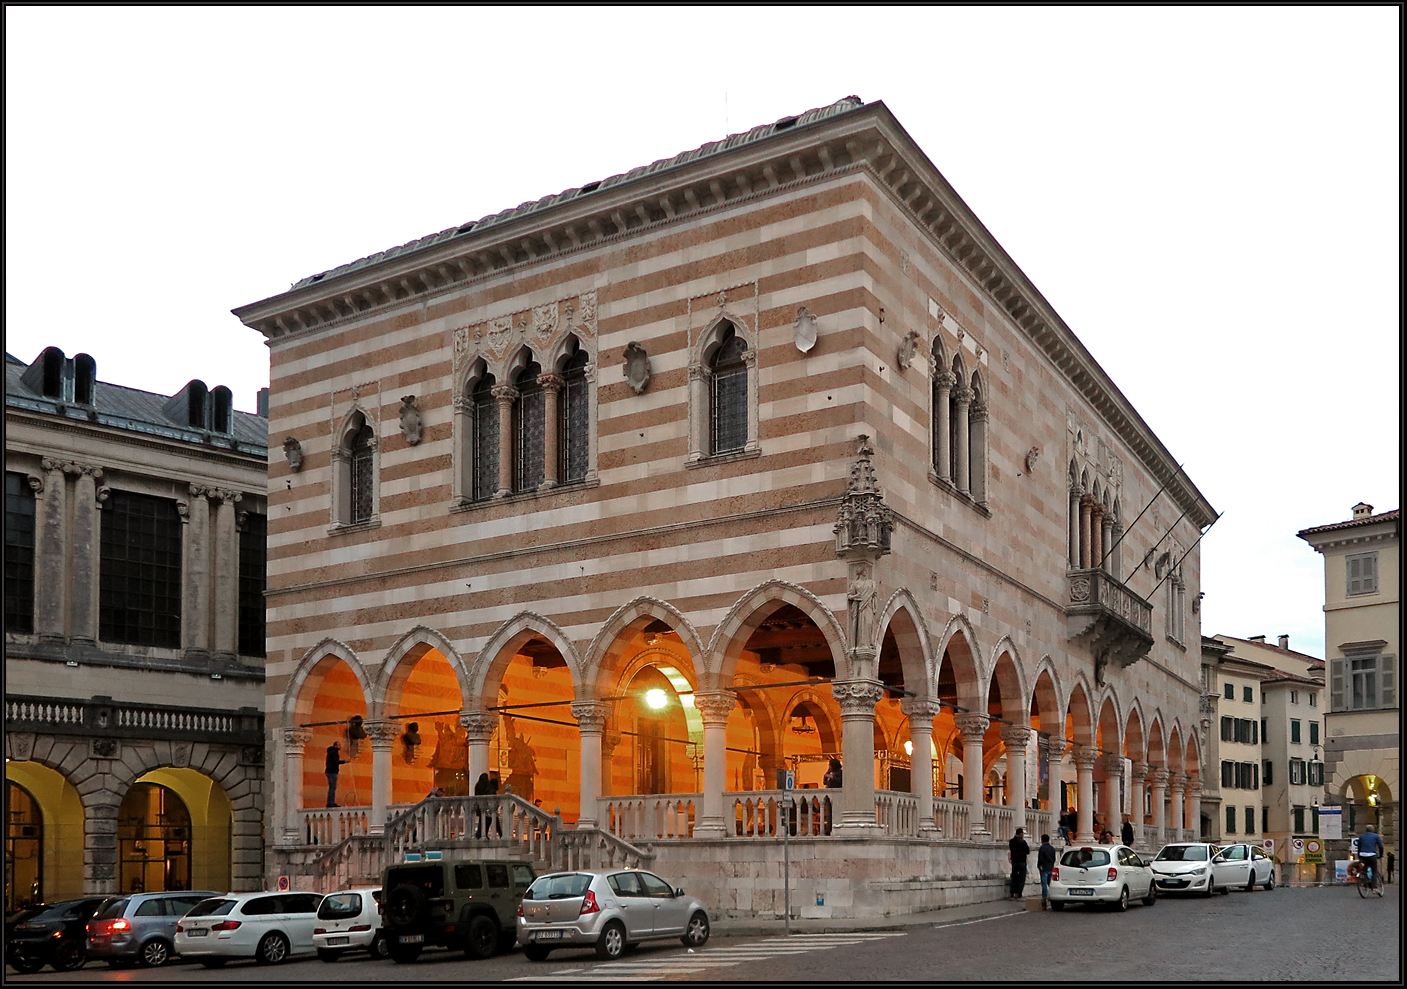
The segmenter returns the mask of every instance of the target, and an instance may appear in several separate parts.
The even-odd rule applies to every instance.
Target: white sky
[[[194,377],[231,387],[243,410],[268,380],[267,349],[228,310],[282,291],[300,277],[851,94],[885,103],[1065,319],[1224,517],[1203,542],[1204,633],[1291,635],[1291,646],[1322,656],[1322,561],[1294,532],[1345,518],[1360,499],[1382,510],[1399,507],[1399,9],[1379,8],[787,9],[159,8],[6,7],[6,350],[29,362],[47,345],[95,356],[101,379],[170,394]]]

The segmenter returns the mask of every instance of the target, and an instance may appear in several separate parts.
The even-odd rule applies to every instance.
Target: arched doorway
[[[83,896],[85,815],[81,797],[71,783],[60,773],[37,761],[6,761],[6,820],[16,825],[16,837],[26,842],[31,837],[38,838],[37,859],[16,865],[13,875],[18,877],[33,869],[34,878],[28,878],[28,889],[19,881],[12,882],[11,851],[8,839],[6,853],[6,913],[16,905],[35,898],[39,902],[52,902]],[[33,802],[34,810],[29,820],[10,816],[18,808],[15,797],[24,793]],[[22,843],[19,848],[27,852],[34,846]],[[35,878],[39,880],[37,891],[34,885]]]
[[[191,889],[191,817],[185,803],[173,789],[153,782],[136,782],[130,787],[119,808],[118,819],[118,891],[124,894]]]
[[[43,864],[42,860],[43,816],[39,801],[23,787],[7,780],[5,800],[6,833],[5,856],[5,912],[7,916],[18,909],[43,901]]]
[[[391,679],[384,703],[384,717],[395,722],[399,729],[391,757],[391,805],[415,804],[438,786],[448,795],[468,795],[473,790],[468,778],[467,734],[459,719],[463,705],[459,680],[452,665],[438,649],[418,647],[400,660]],[[350,779],[354,788],[342,804],[370,803],[370,778],[361,776],[362,763],[369,769],[369,754],[352,756],[353,767],[359,771]]]
[[[190,768],[162,767],[151,771],[137,779],[135,783],[163,787],[183,804],[189,820],[188,832],[190,873],[188,889],[222,891],[232,889],[232,853],[233,807],[223,787],[213,779],[201,772]],[[119,891],[132,892],[124,885]],[[119,811],[119,822],[123,816]]]

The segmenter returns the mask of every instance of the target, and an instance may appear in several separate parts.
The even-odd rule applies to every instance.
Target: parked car
[[[616,959],[630,946],[648,940],[678,938],[687,946],[697,949],[707,942],[710,932],[709,917],[702,902],[648,871],[612,869],[556,873],[539,877],[526,892],[519,911],[517,937],[530,961],[543,961],[555,949],[594,947],[599,958]]]
[[[175,946],[177,953],[208,968],[220,967],[232,959],[251,958],[261,964],[279,964],[295,954],[314,952],[313,932],[318,923],[317,912],[324,894],[303,892],[257,892],[230,894],[205,900],[194,906],[177,924]]]
[[[385,959],[389,954],[389,944],[382,926],[381,901],[382,890],[377,886],[329,893],[319,905],[313,937],[319,958],[325,962],[335,962],[347,951],[368,951],[373,959]]]
[[[521,898],[535,879],[535,871],[529,862],[464,858],[434,858],[400,863],[386,868],[383,874],[383,922],[391,958],[401,964],[415,961],[426,946],[441,946],[463,951],[470,959],[487,958],[501,950],[511,949],[515,939],[515,918]]]
[[[1121,844],[1102,844],[1068,848],[1063,852],[1053,873],[1049,887],[1049,899],[1053,909],[1060,910],[1068,903],[1084,903],[1103,902],[1125,911],[1131,898],[1141,899],[1145,907],[1156,904],[1157,890],[1152,869],[1129,847]]]
[[[1220,846],[1212,861],[1212,867],[1215,874],[1218,888],[1229,894],[1231,887],[1240,887],[1249,893],[1258,885],[1269,891],[1274,887],[1274,862],[1257,846],[1246,842]]]
[[[1160,893],[1197,893],[1209,897],[1216,889],[1216,878],[1212,869],[1212,860],[1217,851],[1216,846],[1208,843],[1195,842],[1191,843],[1174,843],[1164,846],[1151,863],[1157,888]]]
[[[162,966],[174,956],[175,930],[179,919],[201,901],[222,894],[212,891],[169,891],[108,898],[86,925],[88,956],[106,961],[110,967],[126,967],[134,964],[149,967]]]
[[[91,897],[35,906],[7,920],[6,960],[18,973],[33,973],[49,963],[56,971],[71,971],[82,967],[86,960],[86,923],[108,897]]]

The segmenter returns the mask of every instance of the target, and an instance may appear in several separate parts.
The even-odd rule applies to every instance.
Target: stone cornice
[[[334,326],[487,282],[507,272],[616,243],[640,233],[851,172],[867,173],[950,260],[1054,365],[1175,499],[1199,529],[1212,523],[1217,513],[1079,340],[883,104],[876,102],[809,126],[768,137],[733,150],[526,214],[523,218],[465,234],[232,310],[240,320],[272,341]]]

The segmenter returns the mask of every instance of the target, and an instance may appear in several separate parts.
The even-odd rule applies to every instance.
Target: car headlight
[[[1200,867],[1191,871],[1190,875],[1203,875],[1207,872],[1206,867]]]

